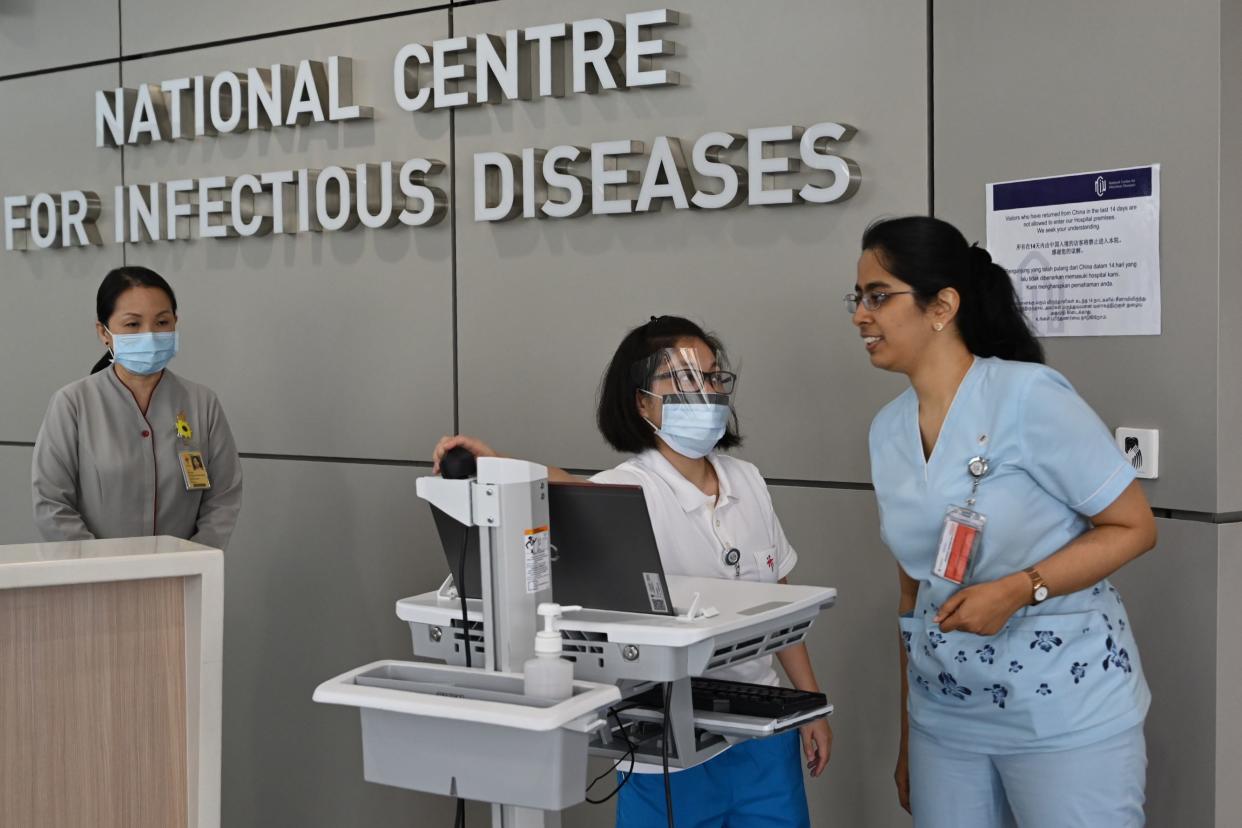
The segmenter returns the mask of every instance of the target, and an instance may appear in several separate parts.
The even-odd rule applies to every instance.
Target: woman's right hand
[[[908,756],[908,740],[903,736],[900,746],[894,776],[899,802],[908,813],[912,813],[910,803],[909,771]]]
[[[494,457],[499,456],[492,448],[480,439],[464,435],[443,436],[437,443],[433,452],[433,474],[440,474],[440,462],[443,457],[450,449],[460,446],[464,447],[477,457]]]

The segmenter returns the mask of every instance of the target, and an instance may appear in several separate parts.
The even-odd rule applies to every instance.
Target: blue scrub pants
[[[705,763],[690,769],[675,772],[670,775],[675,825],[682,828],[810,828],[803,776],[800,741],[797,730],[776,736],[739,743]],[[616,825],[620,828],[667,828],[663,773],[632,774],[618,795]]]
[[[950,748],[912,727],[909,736],[910,798],[916,828],[1055,828],[1139,828],[1144,825],[1145,780],[1147,760],[1142,724],[1100,742],[1067,751],[1002,755],[965,752]]]

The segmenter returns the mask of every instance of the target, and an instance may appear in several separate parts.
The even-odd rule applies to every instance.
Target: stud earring
[[[944,327],[944,323],[936,322],[933,327],[938,332],[942,331]]]

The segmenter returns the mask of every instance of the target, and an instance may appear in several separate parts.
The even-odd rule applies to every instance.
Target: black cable
[[[672,799],[671,784],[668,761],[669,729],[669,712],[671,705],[674,682],[666,682],[663,724],[663,736],[661,749],[665,796],[667,819],[669,828],[675,828]]]
[[[472,657],[471,653],[472,647],[468,616],[468,609],[465,582],[466,561],[471,529],[468,526],[464,535],[458,570],[456,587],[460,599],[462,628],[465,651],[466,667],[472,667]]]
[[[465,584],[465,575],[467,554],[471,529],[467,527],[464,537],[458,568],[456,587],[460,599],[462,628],[466,664],[468,668],[472,667],[472,646],[468,616],[468,608]],[[466,828],[465,809],[465,800],[458,797],[455,824],[455,828]]]
[[[631,741],[615,708],[610,708],[609,713],[613,718],[627,747],[627,751],[606,771],[595,778],[585,789],[588,793],[598,782],[615,771],[619,765],[628,758],[630,763],[628,769],[623,773],[623,777],[611,793],[601,799],[592,799],[586,796],[586,801],[591,804],[604,804],[618,794],[621,789],[629,780],[633,773],[636,747]]]

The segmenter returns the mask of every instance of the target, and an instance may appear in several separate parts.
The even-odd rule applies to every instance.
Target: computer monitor
[[[581,483],[550,483],[549,488],[549,520],[551,529],[553,597],[557,603],[605,610],[670,615],[675,613],[642,490],[639,486]],[[458,581],[462,553],[466,554],[465,593],[468,598],[482,598],[482,587],[478,527],[467,527],[433,506],[435,520],[454,581]]]
[[[638,486],[583,483],[549,484],[549,512],[553,553],[553,594],[557,603],[604,610],[667,615],[675,614],[642,489]]]

